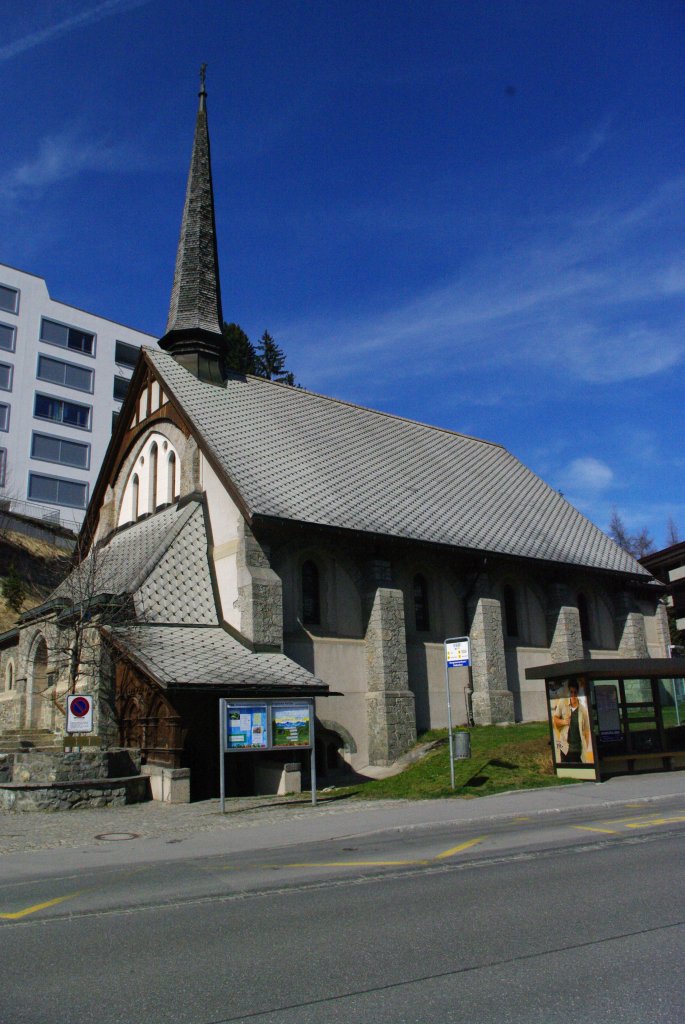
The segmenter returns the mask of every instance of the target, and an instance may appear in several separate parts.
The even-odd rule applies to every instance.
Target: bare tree
[[[608,534],[615,543],[638,560],[655,549],[654,542],[646,527],[642,527],[638,532],[630,534],[616,508],[614,506],[609,525]]]
[[[666,541],[666,546],[668,547],[680,543],[680,539],[678,527],[673,518],[674,517],[669,517],[667,524]]]

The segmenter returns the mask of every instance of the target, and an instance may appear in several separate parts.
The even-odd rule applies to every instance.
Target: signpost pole
[[[225,699],[220,698],[219,703],[220,729],[220,809],[222,814],[225,813],[225,761],[226,739],[225,733],[226,705]]]
[[[450,690],[449,671],[450,667],[461,666],[470,668],[470,641],[468,636],[464,637],[449,638],[444,641],[445,680],[447,708],[449,743],[451,788],[455,790],[455,770],[454,766],[455,754],[455,740],[452,729],[451,698]],[[467,719],[469,718],[468,701],[467,702]]]
[[[311,739],[310,762],[311,794],[311,801],[314,807],[317,803],[317,795],[316,791],[317,787],[316,770],[315,730],[315,720],[314,705],[312,701],[311,706]]]
[[[444,649],[445,679],[447,707],[448,730],[451,786],[453,791],[455,788],[455,779],[454,758],[453,739],[450,690],[449,677],[449,670],[446,643]]]

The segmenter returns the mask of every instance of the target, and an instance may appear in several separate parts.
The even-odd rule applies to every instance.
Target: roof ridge
[[[228,379],[242,379],[254,381],[261,385],[269,385],[341,405],[364,412],[417,426],[424,427],[432,431],[437,431],[498,448],[511,454],[505,446],[499,443],[448,428],[427,423],[423,421],[376,409],[343,399],[323,394],[301,386],[295,386],[250,374],[228,373]]]

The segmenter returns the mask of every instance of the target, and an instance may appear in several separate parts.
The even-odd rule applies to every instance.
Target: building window
[[[429,606],[428,601],[428,587],[426,579],[422,574],[414,575],[413,588],[415,626],[417,631],[426,632],[430,630]]]
[[[92,356],[95,348],[95,336],[91,333],[50,320],[43,318],[41,322],[40,340],[47,343]]]
[[[6,481],[6,475],[7,453],[6,449],[0,447],[0,488],[4,488]]]
[[[132,479],[132,517],[135,522],[139,516],[139,478],[135,473]]]
[[[149,467],[149,479],[150,511],[155,512],[157,505],[157,482],[158,460],[158,445],[153,441],[149,455],[150,460]]]
[[[4,403],[0,403],[0,431],[9,431],[10,413],[10,406]]]
[[[0,363],[0,389],[8,391],[12,391],[12,385],[13,367],[9,364]]]
[[[302,613],[303,623],[307,625],[320,625],[321,618],[320,611],[320,590],[319,569],[313,561],[309,560],[303,564],[301,572],[302,606]]]
[[[6,672],[6,690],[12,690],[14,686],[14,665],[11,660],[7,665]]]
[[[42,503],[55,504],[81,509],[87,508],[87,501],[88,485],[81,482],[46,476],[30,472],[29,479],[28,496],[30,500]]]
[[[19,298],[19,290],[5,285],[0,285],[0,309],[4,311],[16,314],[18,312]]]
[[[88,469],[90,458],[90,445],[35,432],[32,436],[31,454],[32,458],[56,463],[82,469]]]
[[[41,355],[38,360],[38,368],[37,377],[42,380],[51,382],[90,393],[93,392],[94,371],[80,366]]]
[[[167,493],[169,501],[174,501],[178,496],[176,484],[176,457],[174,452],[171,452],[168,457],[167,470]]]
[[[90,429],[90,421],[91,407],[73,402],[63,400],[40,394],[35,394],[34,417],[45,419],[82,429]]]
[[[519,637],[519,630],[517,608],[516,597],[514,589],[511,585],[505,585],[503,589],[503,603],[505,632],[506,636],[514,638]]]
[[[136,365],[140,349],[137,347],[120,341],[116,341],[115,350],[115,363],[119,365],[132,368]]]
[[[2,323],[0,323],[0,350],[13,352],[15,348],[15,327]]]
[[[113,386],[113,396],[115,400],[120,401],[124,400],[128,391],[130,381],[126,378],[115,376]]]

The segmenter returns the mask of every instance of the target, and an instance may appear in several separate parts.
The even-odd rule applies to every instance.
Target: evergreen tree
[[[293,373],[287,370],[285,366],[286,357],[284,352],[276,343],[273,337],[265,330],[260,340],[257,350],[257,375],[276,382],[294,385],[295,381]]]
[[[26,597],[26,587],[23,581],[17,572],[16,567],[13,563],[9,569],[8,575],[3,579],[1,588],[3,597],[7,604],[16,614],[20,613],[23,604]]]
[[[254,347],[246,334],[237,323],[224,323],[222,332],[227,345],[227,368],[232,372],[242,374],[257,374],[257,356]]]

